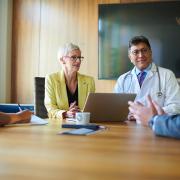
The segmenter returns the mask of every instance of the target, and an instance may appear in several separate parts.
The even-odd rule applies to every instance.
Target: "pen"
[[[22,111],[22,109],[19,103],[18,104],[19,111]]]

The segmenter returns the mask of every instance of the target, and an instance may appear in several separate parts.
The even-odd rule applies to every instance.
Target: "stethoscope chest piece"
[[[162,95],[162,92],[157,92],[157,97],[160,97],[158,98],[162,97],[163,93]]]

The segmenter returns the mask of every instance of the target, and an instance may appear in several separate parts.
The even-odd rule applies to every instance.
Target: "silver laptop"
[[[126,120],[129,111],[128,108],[128,101],[134,101],[136,94],[132,94],[116,93],[90,93],[87,98],[86,101],[83,111],[84,112],[90,112],[90,122],[94,123],[101,122],[121,122]]]

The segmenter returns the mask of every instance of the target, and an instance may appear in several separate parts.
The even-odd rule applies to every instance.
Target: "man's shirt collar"
[[[145,69],[142,71],[146,72],[146,74],[149,72],[152,66],[152,62],[150,65],[149,63],[149,66]],[[138,75],[142,70],[139,70],[136,66],[135,68],[135,74]]]

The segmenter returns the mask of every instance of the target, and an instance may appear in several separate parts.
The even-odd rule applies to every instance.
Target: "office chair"
[[[36,115],[42,118],[47,118],[48,116],[46,108],[44,104],[45,88],[45,77],[36,77],[34,78],[35,92],[35,115]]]

